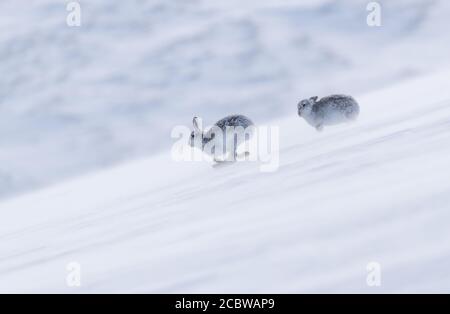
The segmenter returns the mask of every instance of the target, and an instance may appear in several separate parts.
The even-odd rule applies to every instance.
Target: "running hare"
[[[303,118],[311,125],[319,131],[321,131],[325,125],[331,125],[349,121],[355,120],[359,114],[359,105],[351,96],[341,95],[330,95],[332,96],[325,97],[318,100],[317,96],[302,100],[298,105],[298,115]]]
[[[193,118],[193,124],[194,130],[191,134],[189,144],[193,147],[197,147],[204,151],[206,150],[205,146],[209,144],[214,144],[209,147],[210,151],[205,152],[216,156],[216,148],[219,149],[218,145],[223,144],[223,149],[221,152],[225,155],[231,155],[232,160],[235,160],[237,155],[236,151],[238,146],[246,140],[249,140],[253,135],[253,131],[254,124],[250,119],[242,115],[230,115],[216,122],[206,133],[202,128],[200,120],[197,116]],[[219,141],[218,135],[222,136]],[[214,139],[216,140],[212,143],[209,143]],[[230,131],[235,133],[226,133]],[[215,161],[220,161],[215,158]]]

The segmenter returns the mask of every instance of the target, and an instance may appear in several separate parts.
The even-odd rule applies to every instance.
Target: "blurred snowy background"
[[[156,153],[171,145],[170,130],[176,124],[189,124],[194,114],[203,116],[208,124],[227,114],[242,113],[251,116],[258,124],[277,117],[296,114],[296,102],[303,97],[328,94],[333,92],[358,94],[439,69],[449,64],[450,46],[449,23],[450,1],[414,0],[378,1],[382,6],[382,27],[369,27],[366,23],[368,1],[240,0],[130,0],[126,1],[80,0],[82,27],[68,27],[66,5],[70,1],[42,0],[29,1],[1,0],[0,5],[0,171],[0,197],[6,197],[126,160]]]

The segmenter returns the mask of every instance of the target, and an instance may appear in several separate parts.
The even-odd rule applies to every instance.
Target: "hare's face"
[[[195,131],[192,131],[192,132],[189,139],[189,145],[192,147],[196,147],[201,148],[203,140],[203,134]]]
[[[310,113],[312,109],[313,103],[310,99],[305,99],[301,101],[300,102],[298,105],[298,115],[300,116],[304,116]]]
[[[201,149],[202,149],[203,143],[203,133],[202,129],[201,118],[195,117],[193,119],[193,124],[194,132],[193,130],[190,136],[189,143],[190,147],[197,147]]]

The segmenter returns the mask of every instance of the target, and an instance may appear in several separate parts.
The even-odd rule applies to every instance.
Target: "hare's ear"
[[[198,117],[194,117],[193,120],[193,126],[195,130],[195,131],[200,132],[201,132],[200,122]]]
[[[316,101],[317,103],[318,96],[314,96],[309,99],[315,103]]]

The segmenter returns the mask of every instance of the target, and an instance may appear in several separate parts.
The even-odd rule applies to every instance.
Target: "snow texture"
[[[261,173],[257,163],[239,163],[215,170],[205,163],[173,162],[169,152],[80,177],[64,183],[0,203],[0,292],[166,292],[170,293],[205,292],[231,292],[235,293],[280,292],[450,292],[450,231],[448,224],[450,217],[450,90],[448,86],[449,70],[443,71],[355,97],[361,105],[361,114],[356,123],[332,126],[319,133],[295,116],[270,122],[281,127],[281,165],[276,173]],[[81,287],[68,287],[66,264],[77,261],[81,266]],[[371,287],[366,284],[367,266],[374,262],[381,266],[381,287]]]

